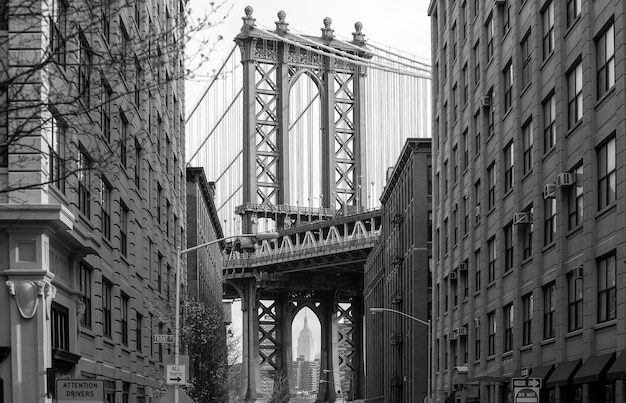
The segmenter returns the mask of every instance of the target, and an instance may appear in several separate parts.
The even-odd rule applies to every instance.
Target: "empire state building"
[[[297,355],[304,358],[304,361],[312,361],[311,356],[314,346],[314,341],[312,331],[308,327],[308,322],[307,317],[305,311],[304,323],[304,327],[300,332],[298,338]]]

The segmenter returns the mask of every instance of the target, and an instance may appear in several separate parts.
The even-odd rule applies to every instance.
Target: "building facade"
[[[433,96],[433,240],[433,401],[516,402],[511,377],[541,378],[541,402],[625,402],[624,372],[626,356],[625,261],[626,156],[626,5],[623,1],[537,0],[516,1],[432,0],[429,7],[432,24]]]
[[[0,306],[0,402],[50,402],[57,398],[56,379],[102,380],[105,402],[155,402],[165,388],[164,365],[172,351],[165,345],[153,343],[153,335],[173,332],[173,300],[175,281],[176,249],[185,245],[185,184],[182,164],[184,160],[183,53],[176,39],[181,38],[185,13],[184,3],[171,0],[137,1],[123,7],[119,2],[101,2],[97,8],[87,1],[76,2],[28,0],[4,2],[0,25],[2,116],[0,122]]]
[[[428,395],[427,344],[428,327],[394,312],[382,312],[370,315],[370,308],[385,308],[395,310],[424,321],[429,320],[430,304],[430,281],[429,264],[431,256],[430,213],[432,183],[431,178],[431,139],[407,139],[395,167],[388,171],[387,182],[381,197],[383,216],[381,238],[368,257],[365,269],[364,293],[366,345],[366,396],[368,402],[421,402]]]
[[[187,207],[187,245],[191,247],[225,238],[224,237],[215,206],[214,200],[215,184],[207,181],[203,168],[197,168],[187,167],[186,174],[187,193],[186,197]],[[187,296],[207,303],[222,306],[222,248],[225,244],[218,242],[207,247],[188,252],[186,256]]]

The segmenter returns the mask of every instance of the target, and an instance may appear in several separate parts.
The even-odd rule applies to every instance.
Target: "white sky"
[[[222,3],[218,0],[216,4],[222,4],[217,12],[210,19],[216,25],[200,33],[187,50],[187,56],[193,55],[194,51],[204,39],[212,44],[217,42],[215,49],[210,55],[210,62],[197,71],[198,79],[188,81],[186,85],[186,108],[188,112],[194,106],[203,90],[209,83],[208,76],[220,66],[233,45],[233,40],[240,30],[245,7],[249,5],[253,7],[257,27],[274,30],[278,11],[285,11],[290,30],[295,33],[310,35],[320,35],[324,17],[331,17],[335,36],[340,39],[347,39],[351,40],[355,22],[360,21],[363,25],[363,32],[367,40],[413,54],[423,59],[430,59],[430,22],[427,12],[429,0],[319,0],[308,2],[301,0],[228,0]],[[209,9],[210,0],[190,0],[191,18],[196,19],[205,15]],[[316,350],[320,345],[320,330],[319,323],[313,313],[307,314],[309,327],[315,338]],[[295,354],[297,350],[296,340],[304,322],[304,316],[301,311],[294,320],[293,331],[294,338],[292,348]],[[233,304],[233,326],[236,333],[241,334],[241,315],[240,304]],[[219,35],[224,38],[218,41]]]

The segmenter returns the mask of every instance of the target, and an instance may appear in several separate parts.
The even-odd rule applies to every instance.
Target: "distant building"
[[[553,403],[625,402],[626,396],[626,269],[626,119],[626,2],[622,0],[586,1],[555,0],[497,1],[432,1],[429,7],[432,28],[433,100],[433,221],[435,246],[433,250],[433,402],[516,402],[512,378],[527,376],[542,379],[541,401]]]
[[[304,357],[305,361],[312,361],[312,354],[314,347],[314,340],[312,331],[308,327],[308,319],[305,311],[304,322],[304,326],[301,330],[298,337],[297,344],[298,342],[297,351],[298,357]]]

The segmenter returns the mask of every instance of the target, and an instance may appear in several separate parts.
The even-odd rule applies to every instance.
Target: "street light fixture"
[[[425,321],[400,311],[394,309],[388,308],[377,307],[373,307],[369,309],[373,315],[377,313],[384,312],[389,312],[393,313],[398,314],[421,324],[427,326],[427,351],[428,349],[427,364],[428,368],[427,375],[427,395],[424,401],[430,403],[431,401],[431,345],[431,324],[430,320]]]
[[[195,250],[213,245],[228,239],[252,238],[255,240],[276,239],[279,235],[275,232],[266,232],[268,233],[247,234],[243,234],[225,237],[214,240],[182,250],[178,247],[177,251],[176,270],[176,282],[175,305],[175,328],[174,353],[175,365],[179,366],[180,354],[180,343],[179,339],[180,331],[180,266],[181,256]],[[179,403],[179,388],[176,383],[174,386],[174,403]]]

